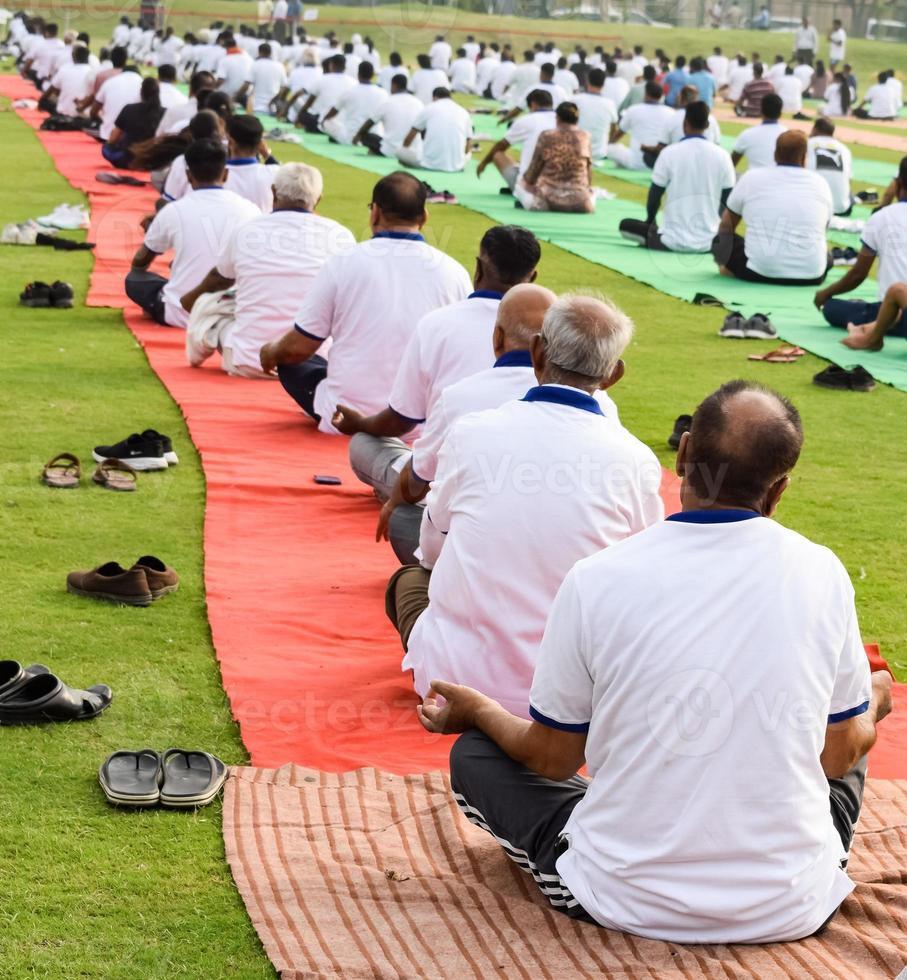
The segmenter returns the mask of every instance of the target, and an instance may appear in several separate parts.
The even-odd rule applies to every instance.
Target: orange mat
[[[213,361],[204,369],[191,369],[185,361],[183,332],[155,326],[127,301],[121,285],[141,236],[139,217],[150,212],[156,195],[152,190],[104,185],[94,179],[98,171],[111,169],[101,156],[96,142],[82,133],[37,133],[64,178],[90,196],[92,241],[98,243],[87,305],[119,307],[154,369],[183,412],[206,475],[205,574],[209,620],[225,688],[254,765],[271,768],[291,761],[333,772],[371,765],[393,773],[446,769],[450,740],[426,734],[416,722],[413,688],[399,669],[402,656],[398,638],[383,615],[383,590],[396,564],[389,546],[372,542],[378,513],[372,494],[360,485],[347,465],[347,440],[318,434],[275,383],[228,378]],[[886,724],[880,745],[872,754],[873,776],[907,778],[907,685],[899,685],[900,716]],[[34,87],[15,76],[0,77],[0,92],[12,98],[34,98]],[[663,494],[669,514],[679,508],[676,480],[667,472]],[[316,486],[311,479],[316,472],[341,476],[340,487]],[[37,130],[43,114],[21,109],[20,116]]]

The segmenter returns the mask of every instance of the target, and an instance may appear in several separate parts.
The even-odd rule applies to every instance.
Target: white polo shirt
[[[73,116],[79,114],[75,101],[84,99],[91,91],[91,87],[95,72],[88,64],[77,64],[70,62],[57,70],[51,81],[52,86],[57,89],[59,93],[56,110],[58,114]]]
[[[508,88],[511,84],[517,68],[516,63],[511,60],[506,61],[502,61],[495,67],[491,82],[491,93],[493,98],[498,101],[502,101]]]
[[[179,89],[175,84],[167,82],[161,82],[159,85],[160,99],[162,107],[167,110],[184,106],[188,103],[188,98]]]
[[[452,53],[451,45],[445,41],[434,41],[428,52],[432,68],[442,70],[446,72],[449,66]]]
[[[32,63],[31,68],[41,80],[48,79],[54,74],[56,61],[64,51],[66,46],[61,38],[57,37],[52,38],[48,37],[40,40],[35,46],[31,54]]]
[[[471,117],[468,111],[449,98],[441,98],[425,106],[414,124],[414,128],[422,132],[422,146],[421,166],[426,169],[445,172],[458,172],[463,170],[468,159],[467,144],[473,133]]]
[[[531,690],[532,713],[536,722],[587,734],[585,757],[592,783],[563,828],[570,847],[557,861],[557,869],[576,901],[603,926],[646,937],[683,943],[761,943],[802,939],[816,931],[854,887],[839,865],[845,853],[830,816],[828,783],[820,763],[827,724],[867,711],[871,695],[870,667],[860,639],[851,585],[845,570],[832,552],[751,511],[692,511],[677,515],[606,551],[578,563],[567,576],[552,607]]]
[[[433,404],[418,439],[413,443],[412,467],[416,476],[425,482],[433,482],[437,471],[437,458],[449,430],[457,420],[465,415],[500,407],[508,402],[522,398],[537,382],[529,350],[516,350],[503,353],[491,367],[481,370],[443,388]],[[617,407],[606,391],[598,390],[593,396],[608,418],[619,419]]]
[[[254,65],[253,59],[244,51],[235,51],[224,55],[218,63],[216,77],[222,82],[221,89],[233,98],[237,95],[244,85],[252,80],[252,72]]]
[[[735,170],[728,152],[701,136],[687,136],[677,143],[666,147],[659,155],[652,173],[652,183],[667,189],[667,198],[659,228],[661,240],[671,251],[686,252],[708,252],[719,227],[719,211],[722,193],[735,185]]]
[[[171,326],[186,327],[189,315],[180,303],[180,297],[200,283],[214,266],[221,248],[238,227],[261,213],[256,206],[224,187],[209,187],[191,191],[182,198],[162,208],[155,216],[145,235],[144,244],[152,253],[161,254],[173,249],[174,253],[169,280],[162,293],[167,324]]]
[[[465,416],[452,425],[439,455],[436,477],[426,501],[421,545],[426,563],[435,563],[429,586],[429,604],[413,627],[402,669],[413,669],[415,690],[424,697],[433,679],[440,678],[478,689],[521,717],[528,718],[530,686],[547,613],[562,579],[575,562],[662,519],[663,507],[658,491],[662,471],[652,452],[601,410],[597,400],[579,389],[543,384],[497,409]],[[439,555],[431,552],[434,531],[445,535]]]
[[[273,182],[279,168],[275,165],[264,165],[254,158],[231,158],[227,160],[227,179],[225,183],[226,188],[256,205],[260,212],[269,213],[273,208]]]
[[[196,96],[192,96],[183,103],[176,105],[166,110],[156,130],[157,136],[179,132],[186,128],[191,119],[198,112]]]
[[[606,158],[612,124],[617,122],[618,114],[614,103],[600,93],[580,92],[572,98],[579,110],[579,128],[589,133],[591,142],[591,151],[593,159]]]
[[[631,106],[622,113],[619,124],[621,131],[630,135],[630,164],[633,169],[645,169],[642,146],[657,146],[675,119],[674,109],[661,103],[644,103]]]
[[[129,71],[122,71],[104,81],[95,97],[96,101],[101,107],[101,122],[99,133],[106,141],[115,127],[115,121],[121,111],[125,106],[139,101],[142,78],[137,72]]]
[[[897,101],[894,89],[886,84],[876,83],[867,90],[865,97],[869,102],[869,117],[874,118],[888,119],[897,116]]]
[[[423,109],[422,103],[413,95],[407,92],[399,92],[388,97],[377,109],[372,119],[383,126],[383,135],[380,149],[383,156],[394,157]],[[410,146],[421,147],[421,138],[417,137],[415,142]]]
[[[748,171],[761,167],[772,167],[776,164],[774,157],[777,140],[780,135],[787,131],[787,127],[777,122],[764,122],[750,126],[739,134],[733,148],[733,152],[745,156],[747,160]]]
[[[662,140],[666,145],[680,142],[685,136],[684,130],[685,108],[675,108],[674,117]],[[721,138],[720,126],[714,115],[710,113],[709,118],[709,126],[704,137],[714,144],[720,144]]]
[[[409,70],[403,65],[399,66],[387,65],[378,73],[378,84],[389,93],[390,93],[392,79],[397,75],[403,75],[408,81],[410,77]]]
[[[396,373],[388,404],[398,414],[418,424],[427,419],[437,398],[446,386],[488,367],[494,362],[493,341],[494,327],[502,295],[496,291],[473,291],[466,299],[434,310],[421,318],[408,342]]]
[[[823,136],[810,137],[808,141],[806,167],[815,172],[828,184],[832,197],[835,214],[841,214],[849,210],[852,204],[851,190],[852,154],[847,146],[833,137]]]
[[[314,407],[321,418],[320,431],[337,434],[330,420],[339,402],[370,416],[386,408],[398,365],[417,323],[427,312],[463,299],[470,290],[469,276],[458,262],[426,243],[421,235],[382,232],[345,253],[328,259],[312,286],[295,320],[295,328],[305,336],[319,340],[333,339],[326,378],[316,389]]]
[[[449,87],[449,82],[445,71],[435,68],[428,69],[417,69],[413,74],[410,81],[410,86],[414,95],[425,105],[432,103],[434,90],[439,87]]]
[[[782,99],[783,111],[794,113],[802,111],[803,103],[802,104],[803,90],[799,79],[794,74],[785,74],[775,82],[776,93]]]
[[[225,333],[222,346],[232,349],[234,365],[260,368],[259,351],[264,344],[278,339],[292,328],[295,317],[320,269],[330,256],[344,253],[355,246],[355,238],[349,230],[331,219],[299,210],[280,210],[251,220],[236,229],[218,256],[216,266],[221,275],[236,281],[236,307],[235,320]]]
[[[270,102],[275,98],[287,83],[287,74],[283,64],[270,58],[263,58],[259,57],[253,63],[251,70],[251,79],[253,87],[253,111],[257,113],[270,113]]]
[[[602,90],[602,94],[613,102],[615,106],[620,106],[630,91],[630,85],[626,80],[618,76],[607,76],[603,84]]]
[[[798,166],[776,166],[769,168],[765,167],[744,173],[728,198],[727,205],[730,210],[742,216],[746,224],[745,251],[749,268],[764,276],[791,279],[813,279],[822,275],[827,266],[827,250],[826,231],[834,210],[828,185],[813,172]]]
[[[449,70],[451,91],[466,93],[473,93],[476,88],[476,62],[464,56],[453,61]]]
[[[749,64],[741,65],[735,61],[728,70],[728,91],[727,96],[729,100],[735,102],[740,98],[745,84],[753,78],[752,66]]]
[[[344,93],[355,84],[354,80],[345,74],[333,73],[323,74],[312,81],[308,90],[309,96],[314,95],[315,99],[308,111],[320,119],[331,109],[335,107]]]
[[[506,134],[505,138],[509,144],[520,148],[520,156],[518,172],[518,176],[522,176],[528,169],[533,157],[538,138],[542,132],[554,129],[556,125],[556,115],[553,109],[536,110],[520,115],[512,124]]]
[[[907,202],[900,201],[883,208],[871,216],[867,221],[861,237],[862,245],[875,253],[878,257],[876,273],[879,299],[883,299],[889,287],[899,282],[907,282]]]
[[[379,85],[370,83],[357,83],[346,90],[337,101],[338,119],[341,128],[340,141],[350,144],[366,120],[374,120],[389,97]]]
[[[846,32],[843,28],[839,28],[832,31],[829,37],[830,42],[829,51],[829,60],[834,63],[844,59],[847,36]]]

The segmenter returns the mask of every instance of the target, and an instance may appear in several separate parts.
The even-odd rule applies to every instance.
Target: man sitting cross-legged
[[[380,500],[386,501],[411,450],[400,438],[425,421],[444,387],[491,365],[494,359],[491,342],[501,299],[512,286],[534,280],[542,249],[530,231],[516,226],[496,226],[487,231],[481,240],[473,277],[473,291],[466,299],[429,312],[417,322],[400,360],[386,406],[374,416],[365,416],[344,404],[337,405],[333,424],[342,433],[353,436],[350,445],[350,463],[358,478],[373,488]]]
[[[728,152],[707,138],[710,114],[705,102],[698,101],[688,105],[684,111],[684,138],[679,142],[665,147],[660,153],[653,169],[647,204],[647,216],[645,221],[627,218],[620,222],[619,229],[622,236],[646,248],[683,252],[708,252],[719,227],[719,218],[735,181],[735,171]],[[655,223],[659,207],[666,190],[667,199],[661,228]]]
[[[324,190],[320,171],[301,162],[274,167],[273,211],[240,226],[224,244],[217,261],[203,281],[183,296],[181,303],[190,314],[186,338],[188,363],[197,368],[217,350],[222,354],[222,368],[229,374],[254,378],[272,378],[260,368],[260,349],[265,343],[279,339],[291,325],[324,262],[332,255],[342,254],[355,246],[353,233],[338,223],[314,213]],[[235,298],[224,292],[235,286]]]
[[[125,280],[126,295],[160,325],[186,327],[189,314],[180,302],[182,296],[197,285],[215,263],[219,249],[238,227],[261,213],[258,207],[224,187],[226,176],[226,152],[219,140],[201,139],[191,144],[184,154],[192,192],[160,209],[149,225],[143,243],[136,252]],[[174,249],[170,280],[148,270],[157,256]]]
[[[898,176],[894,183],[894,202],[876,210],[867,221],[861,236],[861,246],[856,262],[840,279],[817,292],[813,300],[830,325],[843,328],[851,324],[857,325],[870,324],[879,316],[882,302],[889,288],[896,283],[907,281],[907,156],[900,161]],[[877,260],[878,302],[872,302],[856,299],[840,299],[834,298],[860,286],[866,279]],[[907,318],[901,317],[888,331],[895,336],[907,336]]]
[[[397,152],[397,159],[405,166],[444,172],[458,172],[464,169],[470,156],[473,131],[471,118],[468,112],[451,98],[451,92],[445,87],[437,87],[433,93],[433,101],[422,109]]]
[[[529,698],[531,721],[515,717],[485,694],[449,682],[440,671],[419,711],[424,726],[432,732],[465,733],[451,750],[451,785],[466,818],[492,834],[521,868],[531,874],[553,907],[570,917],[650,938],[681,943],[763,943],[797,940],[820,931],[854,887],[844,869],[861,808],[867,752],[876,740],[876,725],[890,711],[890,674],[872,673],[860,637],[851,582],[832,552],[771,521],[803,444],[800,417],[787,400],[751,383],[732,381],[701,403],[678,451],[682,512],[573,566],[550,609]],[[521,604],[525,568],[515,569],[494,583],[500,611],[509,608],[499,583],[511,584]],[[474,655],[480,636],[478,628],[460,642]],[[585,763],[590,780],[575,775]]]
[[[902,336],[907,334],[907,319],[904,315],[907,310],[907,282],[898,282],[892,284],[885,293],[874,321],[858,324],[848,323],[848,336],[840,342],[851,349],[878,351],[883,349],[885,336],[890,332]]]
[[[413,669],[415,691],[425,697],[436,676],[477,687],[518,715],[528,717],[530,684],[547,613],[561,580],[575,562],[660,520],[664,511],[658,491],[662,472],[653,454],[602,407],[594,392],[614,386],[625,372],[621,356],[632,336],[632,323],[618,308],[589,296],[566,295],[546,312],[541,333],[531,340],[531,355],[539,385],[499,408],[462,417],[450,428],[438,455],[437,470],[426,503],[420,545],[425,566],[402,567],[389,582],[386,607],[407,651],[402,669]]]
[[[331,420],[338,404],[347,405],[367,416],[386,408],[396,372],[408,342],[420,319],[428,312],[463,299],[469,293],[469,275],[459,263],[426,243],[420,231],[427,221],[425,185],[409,173],[395,172],[379,180],[373,190],[369,216],[373,238],[327,260],[307,294],[292,329],[278,340],[264,345],[259,356],[264,373],[276,371],[285,389],[307,415],[315,419],[324,433],[339,434]],[[334,340],[327,360],[316,353],[328,336]]]
[[[512,192],[516,186],[518,180],[529,168],[540,133],[555,128],[556,122],[551,93],[542,89],[533,89],[527,94],[526,101],[529,112],[519,117],[509,128],[506,135],[493,144],[476,168],[476,176],[480,178],[489,164],[493,164],[504,180],[507,188]],[[521,149],[519,162],[507,152],[512,145]]]
[[[759,168],[745,172],[728,198],[712,248],[712,253],[722,275],[750,281],[783,285],[815,285],[823,281],[831,264],[827,248],[826,231],[833,213],[833,204],[828,185],[814,172],[806,169],[807,137],[800,131],[788,131],[778,137],[775,152],[777,166]],[[746,239],[735,233],[741,219],[746,223]]]
[[[390,81],[390,96],[364,121],[352,140],[353,145],[362,144],[369,150],[370,154],[394,158],[423,109],[423,104],[413,95],[407,91],[408,81],[406,74],[396,73]],[[421,138],[412,146],[417,151],[421,151]],[[373,130],[376,126],[383,128],[383,134]]]

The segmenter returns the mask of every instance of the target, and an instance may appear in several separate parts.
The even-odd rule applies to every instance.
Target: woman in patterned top
[[[562,102],[556,110],[557,122],[555,129],[542,132],[539,136],[531,163],[514,192],[520,203],[528,210],[582,213],[594,212],[595,202],[591,185],[591,146],[589,134],[578,128],[578,108],[573,102]]]

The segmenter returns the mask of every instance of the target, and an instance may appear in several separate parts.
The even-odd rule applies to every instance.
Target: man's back
[[[428,169],[450,172],[457,172],[464,168],[467,157],[466,143],[472,133],[471,117],[467,111],[449,98],[441,98],[425,106],[414,127],[423,131],[422,166]]]
[[[577,565],[567,578],[552,611],[531,696],[534,711],[559,723],[588,728],[586,758],[592,783],[564,829],[571,843],[557,867],[576,900],[602,924],[640,935],[680,942],[761,942],[799,939],[817,930],[853,887],[839,867],[844,851],[830,816],[828,783],[819,763],[828,722],[862,709],[869,697],[869,668],[860,640],[849,579],[833,554],[753,511],[688,511]]]
[[[739,134],[734,146],[734,152],[746,157],[748,170],[765,167],[772,167],[776,164],[774,159],[777,140],[782,133],[787,132],[787,127],[777,122],[765,121],[761,124],[752,126]]]
[[[611,124],[617,122],[617,112],[615,106],[609,99],[598,93],[580,92],[573,99],[579,110],[579,127],[589,133],[592,147],[592,155],[594,159],[606,156]]]
[[[761,112],[762,99],[766,96],[775,93],[775,87],[769,78],[753,78],[745,83],[742,90],[742,112],[745,117],[758,117]]]
[[[418,236],[383,232],[339,256],[329,259],[314,283],[296,319],[297,329],[317,339],[333,338],[327,379],[318,386],[314,403],[322,431],[335,432],[330,420],[338,403],[349,405],[368,415],[384,410],[405,346],[422,315],[465,297],[471,288],[467,272],[457,262],[426,243]]]
[[[107,79],[103,84],[97,94],[96,99],[102,107],[102,122],[100,128],[100,134],[105,140],[109,137],[115,126],[115,121],[121,110],[127,105],[139,101],[142,81],[138,72],[124,71]]]
[[[852,202],[850,185],[852,166],[852,156],[848,146],[831,136],[815,136],[808,139],[807,156],[807,167],[815,172],[828,184],[832,197],[835,214],[842,214],[850,209]]]
[[[660,470],[654,455],[615,420],[602,415],[596,400],[577,389],[545,384],[529,393],[549,400],[522,400],[460,419],[451,429],[440,452],[436,477],[426,501],[426,520],[434,531],[447,532],[432,574],[428,607],[413,627],[404,668],[414,668],[416,690],[424,694],[433,678],[441,677],[478,688],[521,717],[528,717],[528,691],[548,608],[563,577],[575,561],[640,530],[662,516],[659,494]]]

